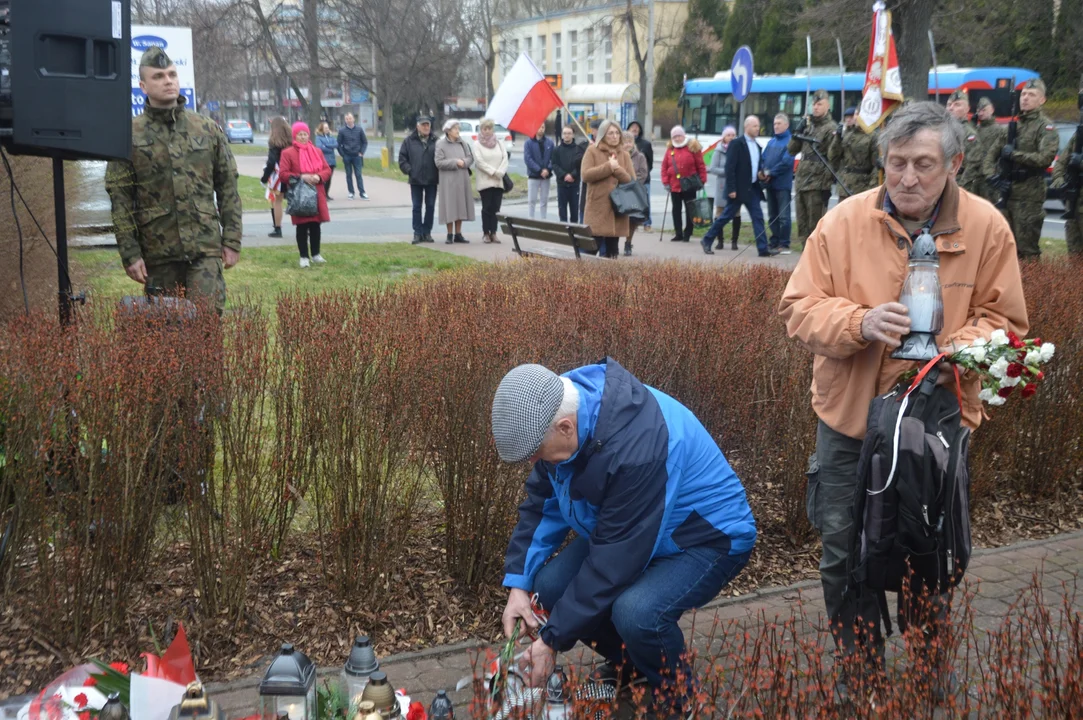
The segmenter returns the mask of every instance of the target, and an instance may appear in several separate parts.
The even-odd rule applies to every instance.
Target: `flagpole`
[[[811,39],[810,35],[806,35],[807,61],[806,86],[805,111],[804,115],[809,116],[811,113],[809,106],[811,94],[811,76],[812,56]]]
[[[938,69],[935,46],[932,30],[928,29],[928,37],[931,53],[932,62],[934,74],[935,94],[936,101],[939,105],[939,99],[940,91],[938,75]]]
[[[840,97],[844,114],[846,109],[845,92],[845,72],[841,41],[836,37],[836,43],[837,47],[840,73]]]

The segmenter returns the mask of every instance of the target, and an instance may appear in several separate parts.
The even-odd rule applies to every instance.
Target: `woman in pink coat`
[[[297,122],[292,125],[293,145],[283,150],[279,163],[279,174],[283,188],[288,188],[291,177],[297,177],[300,181],[316,187],[318,195],[318,213],[312,216],[302,216],[292,215],[292,222],[296,229],[297,244],[300,255],[300,267],[308,268],[311,262],[324,264],[325,260],[320,253],[321,224],[330,220],[326,194],[324,185],[330,178],[332,172],[320,150],[310,142],[310,133],[308,125],[303,122]]]

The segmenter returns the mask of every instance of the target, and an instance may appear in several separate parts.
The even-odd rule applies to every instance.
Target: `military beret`
[[[845,112],[844,113],[844,117],[847,117],[852,116],[856,114],[856,107],[851,106],[851,107],[846,108]]]
[[[157,46],[153,46],[146,50],[143,54],[140,61],[140,67],[149,67],[161,69],[165,69],[172,65],[172,61],[163,49]]]
[[[1039,78],[1033,78],[1025,82],[1023,86],[1024,89],[1035,89],[1041,91],[1043,94],[1046,93],[1046,84]]]
[[[812,101],[817,102],[821,100],[828,100],[829,96],[827,91],[821,89],[814,92],[812,96]]]
[[[987,106],[989,107],[993,107],[993,104],[989,97],[983,97],[979,99],[977,105],[977,109],[981,109]]]
[[[968,102],[969,97],[966,89],[958,89],[951,93],[948,99],[949,103],[961,100],[967,100]]]

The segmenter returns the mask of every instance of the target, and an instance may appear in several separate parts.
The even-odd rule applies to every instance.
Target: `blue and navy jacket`
[[[565,374],[577,387],[581,396],[578,414],[579,449],[569,460],[556,464],[538,461],[526,483],[527,498],[519,508],[520,518],[511,538],[506,556],[504,586],[531,591],[536,574],[572,529],[590,541],[590,554],[551,614],[541,634],[547,645],[561,652],[569,649],[601,620],[619,595],[639,577],[653,558],[670,556],[694,546],[710,546],[734,556],[750,551],[756,540],[756,527],[743,487],[714,440],[690,410],[666,394],[645,385],[609,357],[600,363],[579,368]]]
[[[528,178],[540,179],[542,170],[548,170],[552,175],[552,156],[555,146],[551,138],[545,136],[541,142],[532,137],[527,139],[524,144],[524,162],[528,170]]]
[[[794,174],[793,166],[794,158],[788,151],[787,147],[792,135],[788,129],[782,133],[776,134],[768,141],[761,158],[762,168],[772,176],[768,186],[772,189],[777,190],[792,189]]]

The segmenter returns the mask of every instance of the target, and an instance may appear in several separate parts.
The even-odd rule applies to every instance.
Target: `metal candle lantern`
[[[366,636],[357,636],[344,666],[342,674],[342,681],[343,689],[351,707],[356,706],[360,701],[371,674],[379,669],[379,663],[374,653],[370,639]]]
[[[224,720],[224,716],[215,702],[206,697],[202,684],[196,681],[189,684],[180,703],[172,708],[169,715],[169,720]]]
[[[909,270],[899,300],[909,310],[910,331],[902,337],[900,346],[891,354],[891,358],[928,362],[939,353],[936,338],[943,328],[943,301],[938,273],[939,258],[934,239],[927,231],[923,231],[913,243],[909,257]]]
[[[259,686],[261,716],[266,720],[277,720],[287,715],[290,720],[316,720],[317,716],[315,683],[316,675],[316,667],[303,653],[296,651],[292,645],[287,643],[282,645],[279,653],[270,664]]]

